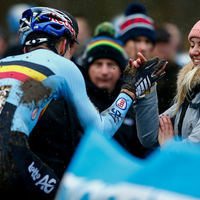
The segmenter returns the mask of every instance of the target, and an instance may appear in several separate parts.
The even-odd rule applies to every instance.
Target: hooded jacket
[[[200,86],[199,88],[200,82],[200,67],[196,72],[192,80],[190,85],[191,89],[190,93],[191,99],[190,99],[184,115],[183,116],[183,121],[181,126],[179,129],[180,120],[184,105],[184,101],[180,106],[177,113],[171,118],[174,128],[175,136],[180,138],[182,142],[186,142],[199,143],[200,145]],[[151,92],[143,98],[137,101],[134,106],[136,114],[137,128],[138,133],[141,143],[145,146],[150,148],[154,148],[158,146],[159,117],[158,112],[157,98],[156,89],[155,85]],[[187,64],[180,72],[178,76],[178,83],[177,87],[179,91],[181,89],[180,80],[183,80],[186,75],[186,67],[190,67]],[[172,116],[177,105],[175,104],[163,113],[165,114]]]

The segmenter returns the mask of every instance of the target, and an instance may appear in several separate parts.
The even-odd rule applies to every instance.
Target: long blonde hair
[[[187,65],[184,66],[182,70],[181,69],[178,75],[177,84],[177,94],[174,99],[174,103],[176,103],[176,107],[174,111],[173,116],[177,113],[181,105],[185,98],[187,98],[187,95],[189,95],[189,91],[191,91],[191,89],[195,87],[197,83],[200,83],[200,66],[193,67],[195,66],[191,60]]]

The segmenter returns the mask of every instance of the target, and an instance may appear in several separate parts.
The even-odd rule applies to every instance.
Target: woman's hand
[[[147,60],[139,51],[137,54],[137,57],[139,57],[135,60],[129,59],[129,63],[132,68],[139,68],[141,64],[145,63]],[[158,74],[162,72],[164,72],[165,68],[168,63],[167,60],[165,64],[161,69],[160,69],[155,73]]]
[[[169,115],[167,115],[165,116],[164,114],[159,117],[159,124],[160,122],[159,128],[158,141],[161,147],[165,142],[166,142],[174,137],[174,132],[173,125],[170,119]]]
[[[137,68],[140,67],[141,64],[147,61],[145,57],[139,52],[138,51],[137,56],[138,58],[135,60],[130,59],[129,62],[129,63],[132,68],[136,68],[135,67]]]

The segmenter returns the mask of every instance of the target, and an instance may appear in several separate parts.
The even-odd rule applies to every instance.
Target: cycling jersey
[[[82,75],[78,68],[71,61],[56,54],[49,50],[43,50],[36,50],[32,52],[18,56],[10,57],[1,60],[0,65],[1,65],[0,72],[0,85],[3,91],[7,88],[9,93],[6,102],[16,106],[16,109],[13,117],[11,129],[13,131],[19,131],[24,133],[28,136],[38,120],[46,105],[54,98],[57,98],[62,95],[68,103],[75,107],[78,117],[84,129],[85,129],[89,126],[95,126],[103,133],[110,137],[112,137],[123,121],[126,113],[132,102],[131,98],[124,93],[121,93],[111,107],[105,111],[100,115],[88,98],[85,87],[85,83]],[[51,93],[49,97],[45,99],[46,95],[39,101],[37,106],[34,102],[24,103],[20,101],[23,94],[21,87],[22,83],[28,79],[35,80],[41,82],[44,86],[51,89]]]
[[[0,191],[9,194],[14,194],[13,189],[18,192],[25,186],[18,184],[23,182],[27,189],[43,199],[55,196],[59,183],[59,179],[50,167],[44,164],[30,149],[26,141],[31,131],[41,116],[49,102],[54,98],[55,99],[61,96],[65,99],[69,106],[73,106],[76,113],[84,130],[92,126],[100,130],[100,132],[111,138],[120,126],[133,100],[126,93],[120,93],[116,100],[110,107],[100,114],[93,105],[87,96],[84,79],[81,73],[75,64],[69,60],[60,56],[49,50],[41,49],[29,53],[17,56],[10,57],[0,60],[0,150]],[[9,172],[15,169],[12,174]],[[6,169],[8,173],[5,173]]]

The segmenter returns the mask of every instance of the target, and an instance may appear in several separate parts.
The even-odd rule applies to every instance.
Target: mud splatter
[[[138,70],[140,70],[140,68],[132,68],[130,64],[128,62],[128,64],[125,68],[124,72],[123,73],[125,79],[128,75],[130,75],[135,76]]]
[[[44,86],[41,82],[34,80],[29,79],[20,86],[22,87],[20,87],[23,92],[23,94],[21,98],[20,103],[27,103],[27,104],[32,102],[33,100],[36,106],[37,104],[38,106],[38,102],[42,99],[47,98],[45,99],[49,98],[49,97],[51,93],[51,88],[48,88]]]
[[[11,86],[0,86],[0,114],[2,111],[3,107],[5,104],[7,98],[10,90],[11,88]]]

